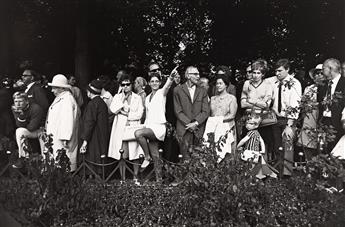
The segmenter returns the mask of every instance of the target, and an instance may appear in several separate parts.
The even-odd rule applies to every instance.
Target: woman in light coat
[[[115,95],[110,106],[111,112],[115,114],[115,116],[112,127],[109,146],[108,152],[108,156],[117,160],[121,159],[121,154],[119,151],[124,149],[123,158],[129,158],[129,160],[133,160],[134,162],[138,162],[139,156],[144,154],[143,151],[136,141],[134,135],[134,131],[139,127],[140,129],[140,121],[142,117],[144,109],[141,97],[133,92],[132,91],[132,84],[129,77],[124,77],[120,84],[122,88],[122,92]],[[137,182],[138,165],[133,165],[134,173],[134,180]],[[119,169],[123,172],[124,175],[124,170]],[[133,136],[128,136],[130,134]]]
[[[59,74],[53,77],[52,83],[47,84],[52,87],[52,91],[56,97],[53,102],[50,106],[48,110],[46,125],[46,129],[47,135],[51,135],[53,140],[52,142],[53,154],[55,160],[58,154],[57,150],[66,149],[66,154],[70,160],[71,166],[71,171],[76,170],[77,164],[78,140],[78,128],[79,124],[80,112],[78,105],[71,92],[70,91],[70,87],[71,87],[68,83],[67,79],[63,74]]]

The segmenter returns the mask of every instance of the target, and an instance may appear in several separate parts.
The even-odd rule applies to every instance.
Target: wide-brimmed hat
[[[48,83],[48,86],[55,87],[66,88],[70,89],[71,87],[72,86],[68,84],[68,80],[67,79],[64,75],[60,74],[58,74],[54,76],[51,83]]]

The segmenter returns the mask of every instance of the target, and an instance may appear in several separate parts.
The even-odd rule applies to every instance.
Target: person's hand
[[[62,140],[62,144],[64,148],[68,148],[69,147],[68,144],[69,141],[67,140]]]
[[[185,129],[191,131],[195,131],[197,129],[198,123],[199,122],[196,121],[192,122],[188,124],[187,124]]]
[[[171,80],[174,79],[175,76],[179,74],[178,73],[177,68],[180,66],[176,66],[171,72],[169,76],[169,77]]]
[[[84,154],[85,152],[86,154],[87,148],[87,141],[84,140],[83,143],[80,148],[80,153]]]
[[[286,126],[282,134],[282,136],[289,140],[292,140],[294,136],[294,132],[292,128],[293,127],[287,126]]]

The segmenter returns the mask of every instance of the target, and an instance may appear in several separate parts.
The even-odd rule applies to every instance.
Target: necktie
[[[282,90],[282,83],[279,83],[278,88],[278,111],[280,114],[282,106],[281,100]]]
[[[327,99],[331,99],[332,93],[332,86],[333,82],[331,79],[328,83],[327,92],[327,96],[326,94]]]

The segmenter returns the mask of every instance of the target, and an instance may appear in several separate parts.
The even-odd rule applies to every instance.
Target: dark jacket
[[[40,83],[36,82],[35,82],[26,93],[27,93],[29,100],[30,103],[35,103],[39,105],[44,111],[46,114],[49,107],[49,103],[47,95],[45,90],[41,85]]]
[[[209,107],[207,91],[203,88],[197,86],[195,90],[193,102],[192,102],[190,94],[186,83],[183,84],[174,88],[174,108],[177,119],[176,128],[176,132],[178,136],[183,137],[186,131],[186,125],[191,122],[196,121],[199,123],[198,130],[195,135],[198,137],[202,137],[205,127],[206,121],[209,116],[210,112],[210,107]]]
[[[342,112],[345,106],[345,78],[341,76],[337,84],[334,95],[333,94],[332,105],[330,106],[331,114],[331,123],[333,127],[337,130],[336,137],[336,143],[344,133],[341,122]],[[322,86],[318,87],[317,102],[318,100],[319,106],[319,118],[323,118],[323,111],[325,110],[326,106],[322,104],[327,92],[327,87],[328,87],[327,83]]]
[[[44,126],[44,124],[45,114],[43,110],[38,104],[34,103],[30,104],[27,109],[26,109],[21,113],[13,111],[12,110],[15,119],[16,125],[19,129],[19,127],[25,128],[31,132],[32,132],[38,129],[42,126]]]

